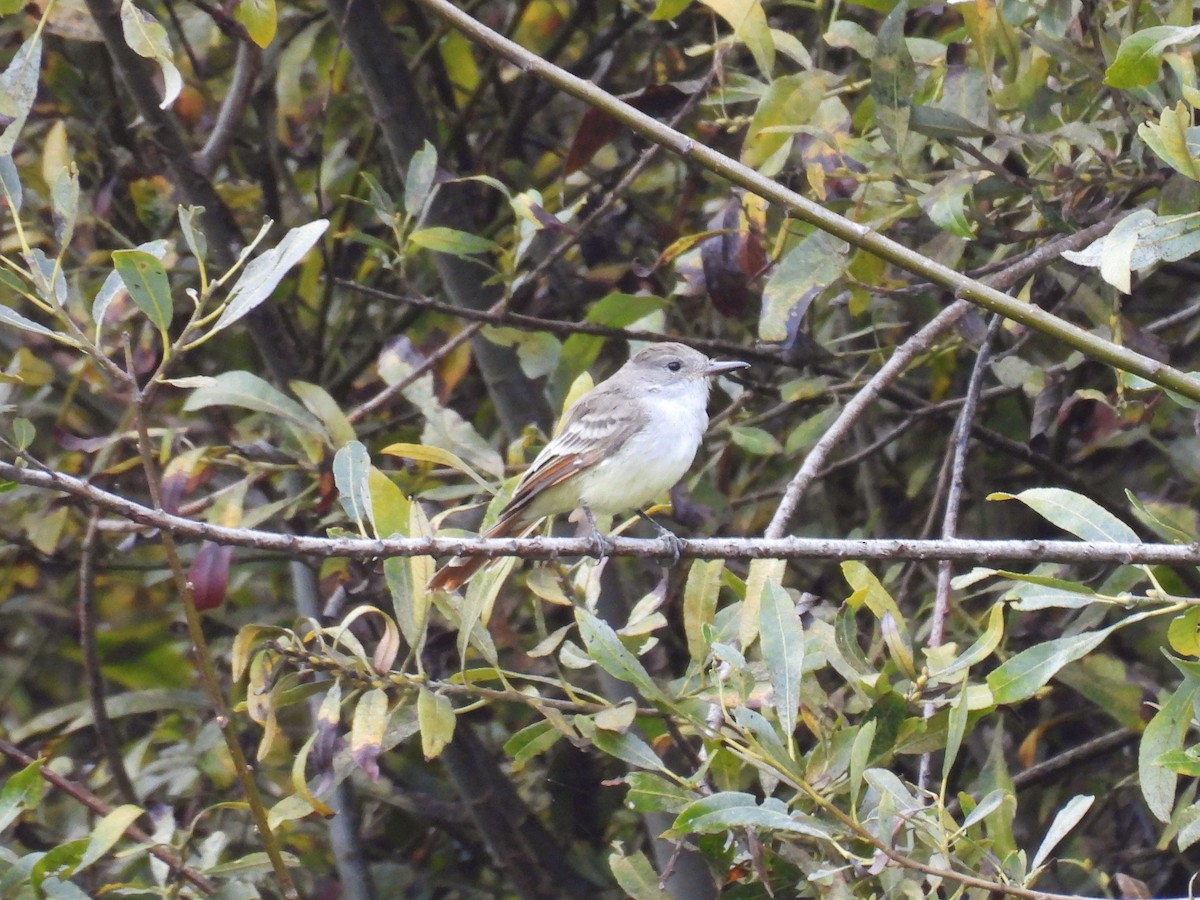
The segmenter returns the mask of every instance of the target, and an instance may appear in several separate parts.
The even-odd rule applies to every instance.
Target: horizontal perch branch
[[[37,488],[59,491],[144,526],[168,530],[177,536],[295,556],[362,558],[446,555],[518,556],[529,560],[598,555],[591,539],[538,537],[494,539],[442,537],[373,539],[308,537],[241,528],[222,527],[159,511],[126,499],[68,475],[0,462],[0,478]],[[1060,540],[856,540],[785,537],[776,539],[723,537],[682,541],[681,557],[711,559],[944,560],[993,565],[1002,562],[1059,562],[1063,563],[1200,565],[1200,544],[1106,543]],[[615,537],[611,555],[661,559],[673,556],[672,544],[663,539],[645,540]]]

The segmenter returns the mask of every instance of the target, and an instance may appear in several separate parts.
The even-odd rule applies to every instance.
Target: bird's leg
[[[655,529],[660,539],[666,542],[672,553],[670,567],[677,566],[680,560],[681,553],[685,545],[683,540],[651,517],[646,511],[638,508],[637,512],[639,516],[649,522]]]
[[[611,538],[601,533],[598,528],[592,512],[586,504],[581,503],[581,507],[591,532],[591,538],[597,554],[602,560],[614,553],[615,545]]]

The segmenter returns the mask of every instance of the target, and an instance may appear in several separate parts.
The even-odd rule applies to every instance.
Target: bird
[[[708,424],[707,404],[712,377],[750,364],[737,360],[717,361],[683,343],[662,342],[639,349],[614,375],[584,393],[565,413],[559,432],[540,452],[518,482],[511,498],[482,537],[495,538],[520,535],[544,517],[582,510],[597,537],[593,514],[614,514],[642,507],[677,483],[691,466]],[[454,591],[489,561],[484,557],[456,557],[435,573],[428,589]]]

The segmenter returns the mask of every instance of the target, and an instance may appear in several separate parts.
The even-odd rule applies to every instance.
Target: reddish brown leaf
[[[188,570],[188,579],[192,586],[194,600],[197,610],[204,611],[214,609],[222,604],[226,596],[233,547],[220,545],[210,541],[206,541],[201,544]]]

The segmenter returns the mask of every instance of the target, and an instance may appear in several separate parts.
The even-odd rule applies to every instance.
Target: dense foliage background
[[[0,192],[0,360],[0,896],[673,897],[1177,896],[1190,892],[1200,828],[1193,726],[1200,679],[1196,405],[1200,326],[1196,43],[1191,2],[826,3],[744,0],[470,2],[465,23],[441,0],[230,1],[0,0]],[[610,557],[497,562],[457,597],[428,594],[430,537],[466,540],[493,514],[567,402],[645,341],[671,338],[754,365],[714,390],[713,427],[666,520],[684,537],[737,536],[664,569],[649,541]],[[756,558],[762,535],[845,539],[1080,539],[1080,554],[974,545],[951,565],[912,545],[839,543],[839,557]],[[1140,542],[1179,543],[1180,554],[1136,557]]]

